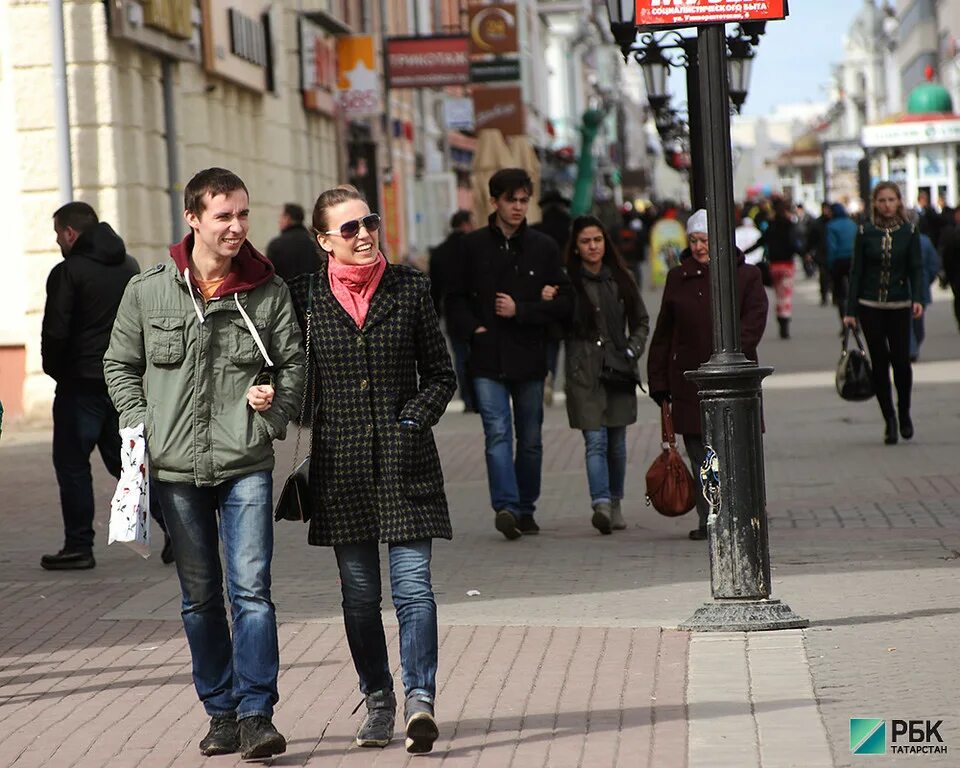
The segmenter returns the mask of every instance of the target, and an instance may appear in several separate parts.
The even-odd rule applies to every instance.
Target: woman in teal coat
[[[907,221],[899,188],[893,182],[881,182],[874,188],[872,196],[872,222],[861,225],[856,238],[851,269],[847,311],[843,321],[846,326],[861,326],[870,354],[875,394],[885,422],[885,444],[896,444],[899,435],[908,440],[915,434],[910,412],[911,405],[912,371],[910,356],[911,319],[923,315],[923,269],[918,229]],[[897,394],[897,407],[894,411],[890,382],[891,367]]]

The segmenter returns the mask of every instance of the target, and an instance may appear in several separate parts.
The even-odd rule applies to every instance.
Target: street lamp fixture
[[[737,37],[727,37],[728,52],[727,69],[730,99],[736,112],[739,113],[746,99],[749,86],[753,60],[755,54],[749,40],[742,35]]]
[[[661,110],[667,105],[669,98],[667,87],[671,65],[656,39],[651,39],[645,46],[642,57],[639,53],[635,53],[636,60],[640,63],[647,95],[648,102],[652,110],[656,111]]]
[[[635,19],[636,7],[636,0],[606,0],[608,15],[610,22],[611,32],[626,61],[631,46],[634,42],[637,34]]]

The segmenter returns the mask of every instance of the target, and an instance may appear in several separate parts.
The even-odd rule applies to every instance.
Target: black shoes
[[[914,434],[914,427],[909,413],[899,413],[899,431],[902,438],[908,440],[912,438]]]
[[[697,541],[706,540],[708,537],[708,533],[707,528],[703,527],[694,529],[689,532],[688,537],[691,540]]]
[[[366,696],[365,701],[367,712],[366,718],[358,730],[355,741],[358,747],[386,747],[392,739],[394,731],[396,707],[396,698],[392,691],[380,690]]]
[[[161,561],[165,564],[170,564],[175,561],[175,557],[172,546],[172,542],[168,534],[165,534],[165,539],[163,548],[161,554]]]
[[[885,418],[885,423],[884,444],[891,445],[898,443],[898,435],[897,437],[898,427],[896,417],[890,416]]]
[[[521,537],[522,533],[518,525],[518,519],[513,513],[507,510],[500,510],[496,512],[495,521],[495,528],[499,531],[509,540],[515,540]]]
[[[782,318],[778,318],[779,330],[779,337],[782,339],[790,339],[789,325],[790,327],[790,318],[784,318],[780,317]]]
[[[235,715],[216,715],[211,717],[209,730],[206,736],[200,741],[199,746],[201,753],[205,756],[228,754],[237,752],[240,744],[239,725]]]
[[[41,567],[46,570],[76,570],[91,569],[95,567],[96,562],[91,551],[74,551],[63,549],[54,555],[43,555],[41,559]]]
[[[286,749],[286,740],[275,728],[270,718],[262,716],[253,716],[239,720],[239,746],[242,759],[247,760],[265,758],[284,753]]]
[[[404,717],[405,721],[406,749],[408,753],[417,754],[431,753],[434,743],[439,735],[439,730],[434,717],[433,703],[428,697],[414,693],[406,699]]]
[[[524,535],[535,535],[540,532],[540,528],[531,514],[518,517],[516,525],[517,529]]]

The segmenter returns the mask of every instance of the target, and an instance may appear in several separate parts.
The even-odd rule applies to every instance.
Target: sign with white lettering
[[[675,26],[680,27],[706,24],[783,19],[786,15],[786,0],[636,0],[636,23],[638,27],[659,27]]]
[[[960,118],[939,120],[916,121],[865,126],[862,133],[862,142],[865,147],[886,147],[920,145],[960,142]]]
[[[379,75],[375,58],[373,37],[369,35],[338,36],[337,43],[338,83],[338,103],[346,119],[381,115],[382,109]]]

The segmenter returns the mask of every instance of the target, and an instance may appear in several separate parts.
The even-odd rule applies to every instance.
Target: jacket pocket
[[[256,343],[245,322],[242,318],[232,318],[228,328],[230,349],[228,355],[230,361],[239,365],[248,365],[256,363],[265,363],[264,359]],[[265,331],[257,326],[262,341],[266,347]]]
[[[148,318],[149,331],[146,342],[147,356],[150,362],[156,365],[177,365],[183,362],[185,355],[184,320],[182,316],[154,315]]]
[[[439,457],[433,436],[432,430],[402,424],[397,427],[398,472],[401,491],[406,498],[413,499],[423,499],[443,493],[443,478]]]

